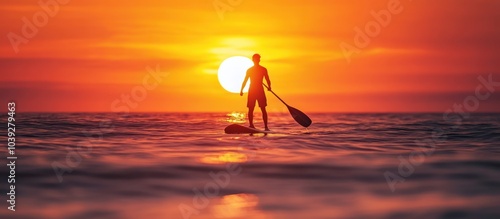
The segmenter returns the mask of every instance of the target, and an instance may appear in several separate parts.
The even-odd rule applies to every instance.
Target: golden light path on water
[[[247,155],[242,153],[236,152],[224,152],[226,153],[218,154],[211,154],[203,155],[205,156],[200,159],[200,162],[207,164],[216,164],[235,163],[244,163],[248,161],[248,159]]]

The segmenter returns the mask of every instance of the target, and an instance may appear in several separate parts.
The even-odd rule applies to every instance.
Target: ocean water
[[[4,199],[0,213],[0,218],[60,218],[79,219],[118,218],[122,219],[151,218],[192,218],[197,219],[226,218],[333,218],[345,219],[372,218],[446,218],[500,218],[500,114],[474,114],[460,122],[444,121],[442,114],[310,114],[314,124],[307,129],[299,127],[288,114],[270,114],[270,128],[275,132],[267,135],[227,135],[223,133],[224,127],[232,123],[245,123],[245,113],[229,113],[155,114],[151,113],[137,114],[86,113],[80,114],[40,114],[28,113],[16,115],[16,156],[16,212],[10,212]],[[6,200],[8,167],[5,166],[7,154],[5,147],[2,151],[1,186],[2,197]],[[262,128],[262,122],[256,114],[256,126]],[[5,132],[0,139],[6,143]]]

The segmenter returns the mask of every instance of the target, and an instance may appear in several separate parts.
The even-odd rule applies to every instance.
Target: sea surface
[[[228,135],[222,130],[231,123],[245,123],[245,113],[164,113],[118,114],[106,113],[16,114],[16,212],[7,211],[8,174],[6,146],[1,151],[2,161],[0,187],[2,200],[0,218],[39,219],[97,219],[102,218],[135,219],[143,218],[200,219],[224,218],[301,219],[357,219],[374,218],[457,219],[500,218],[500,114],[472,114],[460,121],[446,121],[441,114],[309,114],[314,124],[307,129],[300,126],[286,113],[270,114],[270,127],[275,133],[250,135]],[[262,121],[257,113],[255,126],[262,128]],[[0,141],[7,142],[4,129]],[[0,120],[6,122],[6,116]]]

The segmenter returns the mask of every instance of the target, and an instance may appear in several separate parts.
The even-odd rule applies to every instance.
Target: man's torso
[[[250,86],[249,93],[259,94],[264,93],[263,84],[262,86],[264,76],[267,74],[267,69],[261,66],[254,66],[248,69],[248,73],[250,78]]]

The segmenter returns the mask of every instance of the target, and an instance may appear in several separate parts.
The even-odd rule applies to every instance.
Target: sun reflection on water
[[[250,194],[243,193],[239,194],[226,195],[220,198],[219,202],[212,207],[212,214],[217,218],[241,218],[250,216],[254,216],[259,214],[257,207],[259,203],[259,199],[256,195]]]
[[[226,121],[230,123],[245,123],[246,121],[246,113],[234,112],[232,112],[227,114],[226,113],[227,117]]]
[[[242,153],[236,152],[225,152],[227,153],[219,154],[209,154],[202,157],[200,161],[203,163],[210,164],[215,164],[234,163],[244,163],[248,161],[248,159],[247,155]]]

